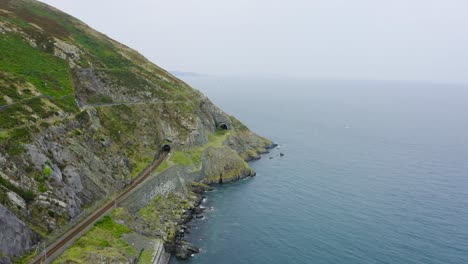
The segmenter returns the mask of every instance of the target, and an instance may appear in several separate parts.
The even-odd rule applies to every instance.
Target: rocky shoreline
[[[202,213],[207,209],[202,206],[203,199],[206,198],[205,193],[215,190],[214,188],[206,184],[198,182],[191,183],[191,190],[193,202],[193,206],[187,209],[178,223],[176,229],[176,236],[173,243],[168,243],[164,244],[166,252],[173,254],[176,258],[185,260],[190,258],[193,255],[199,253],[199,248],[184,239],[185,235],[190,232],[190,227],[189,223],[195,218],[203,218]],[[258,156],[246,158],[246,161],[251,161],[260,159],[261,155],[268,154],[270,149],[277,147],[279,145],[272,143],[271,145],[265,148],[265,150],[260,152]],[[252,177],[256,176],[256,174],[253,170],[250,174],[246,175]]]
[[[191,187],[191,191],[194,195],[193,194],[194,200],[193,207],[187,209],[183,216],[179,222],[176,231],[176,235],[174,243],[165,244],[165,248],[166,252],[173,254],[180,259],[188,259],[194,254],[198,253],[199,249],[195,246],[185,240],[184,239],[185,234],[189,232],[189,228],[188,224],[195,218],[202,218],[202,213],[207,209],[201,206],[203,199],[205,198],[204,193],[215,189],[203,183],[192,183]]]

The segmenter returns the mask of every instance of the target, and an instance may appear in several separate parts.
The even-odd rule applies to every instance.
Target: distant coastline
[[[208,77],[212,75],[198,73],[194,72],[176,71],[170,71],[171,74],[177,77]]]

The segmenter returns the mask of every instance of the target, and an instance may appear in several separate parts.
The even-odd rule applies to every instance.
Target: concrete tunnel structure
[[[227,124],[225,123],[219,123],[217,126],[218,129],[224,130],[228,130],[229,128]]]
[[[165,144],[162,146],[162,150],[165,152],[170,152],[171,150],[171,146],[169,144]]]

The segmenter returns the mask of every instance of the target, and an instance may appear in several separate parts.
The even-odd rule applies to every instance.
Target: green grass
[[[132,256],[136,256],[137,252],[123,240],[122,235],[131,231],[128,227],[115,223],[110,216],[105,216],[95,224],[93,228],[80,238],[53,263],[62,263],[68,261],[74,261],[80,263],[87,263],[89,254],[91,252],[110,257],[116,257],[128,255]]]
[[[70,94],[62,97],[61,98],[53,99],[52,102],[59,107],[64,111],[68,113],[75,113],[79,111],[78,107],[76,103],[74,94]]]
[[[59,98],[39,97],[30,97],[4,107],[0,112],[0,150],[4,151],[9,154],[14,156],[22,153],[23,149],[22,145],[30,141],[31,134],[38,132],[39,128],[46,128],[50,125],[46,122],[49,120],[55,120],[48,118],[58,117],[60,109],[66,112],[72,113],[78,111],[78,109],[75,103],[74,96],[67,96]],[[24,82],[14,83],[17,85],[25,84]]]
[[[148,166],[152,161],[152,157],[139,157],[136,161],[135,158],[132,162],[132,177],[134,177],[136,176]]]
[[[130,70],[126,68],[127,69],[124,69],[100,70],[103,72],[109,77],[110,77],[115,81],[117,85],[127,87],[140,87],[138,88],[147,87],[151,87],[154,85],[150,83],[145,79]]]
[[[205,148],[201,147],[203,148],[198,148],[187,152],[188,156],[191,158],[192,162],[195,166],[197,166],[201,164],[202,156],[205,149]]]
[[[91,54],[91,58],[88,58],[99,65],[110,69],[124,69],[134,65],[133,63],[119,54],[111,44],[110,42],[99,40],[94,37],[92,37],[85,32],[72,28],[72,35],[75,40]]]
[[[46,165],[45,165],[43,169],[43,172],[44,176],[49,177],[52,173],[52,168],[50,166]]]
[[[140,107],[138,106],[135,107],[123,105],[118,105],[110,107],[100,107],[96,108],[103,128],[103,137],[110,138],[111,141],[121,146],[121,150],[125,152],[131,163],[132,167],[131,177],[134,177],[150,164],[153,160],[155,154],[159,151],[160,141],[158,133],[152,134],[149,142],[143,142],[141,137],[144,137],[147,130],[153,128],[155,132],[158,128],[156,123],[140,124],[141,116],[145,116],[147,113],[156,114],[145,106]],[[141,126],[150,126],[145,128],[146,130],[138,129]]]
[[[200,182],[192,182],[192,186],[196,187],[200,187],[206,190],[208,190],[212,188],[208,185],[204,183]]]
[[[34,48],[18,36],[13,34],[5,34],[0,39],[0,68],[5,71],[21,77],[33,84],[43,94],[55,97],[60,97],[74,92],[71,75],[68,63],[66,61],[56,57],[53,54]]]
[[[86,58],[91,60],[95,66],[103,66],[109,68],[125,68],[133,65],[130,61],[118,53],[111,42],[102,37],[96,37],[91,35],[78,26],[80,22],[66,14],[51,9],[40,3],[29,1],[18,1],[17,6],[4,6],[4,2],[0,2],[0,8],[11,9],[17,17],[8,17],[10,22],[19,26],[26,30],[32,28],[27,22],[33,23],[39,26],[52,36],[58,37],[62,39],[72,38],[90,54]]]
[[[162,239],[166,241],[174,241],[176,233],[174,223],[180,220],[184,211],[191,207],[193,205],[189,199],[175,193],[170,193],[166,196],[158,195],[145,207],[139,210],[139,214],[144,221],[145,219],[145,225],[152,230],[162,231],[163,234]]]
[[[2,16],[4,15],[0,16],[0,21],[8,22],[8,23],[20,26],[22,28],[27,29],[33,27],[24,20],[20,19],[16,17]]]
[[[103,95],[90,95],[87,99],[87,103],[90,104],[103,104],[112,103],[113,101],[111,97]]]
[[[24,150],[22,144],[29,142],[31,138],[31,131],[26,128],[16,128],[18,129],[13,129],[6,132],[2,132],[2,136],[0,138],[0,150],[4,151],[8,154],[14,156],[21,154]]]
[[[230,118],[234,127],[237,130],[242,132],[243,131],[248,131],[249,129],[241,122],[236,118],[232,116],[230,116]]]
[[[150,250],[143,250],[143,251],[141,255],[139,261],[138,259],[138,263],[145,264],[151,263],[153,254],[152,253]]]
[[[95,224],[95,227],[107,231],[111,232],[114,238],[120,238],[122,235],[131,231],[129,228],[123,225],[118,224],[113,221],[110,216],[105,216]]]
[[[15,15],[12,22],[17,25],[23,27],[23,29],[33,28],[29,24],[26,26],[27,23],[33,23],[41,27],[45,31],[58,37],[65,38],[69,35],[66,26],[70,25],[69,21],[71,17],[63,13],[57,12],[43,4],[37,1],[33,1],[15,0],[17,1],[0,1],[0,8],[13,11]]]
[[[42,118],[47,118],[52,116],[53,114],[52,112],[48,111],[47,107],[46,107],[44,102],[42,98],[36,98],[38,97],[27,100],[22,104],[27,105],[34,111],[32,112]],[[25,109],[22,109],[22,112],[26,112],[27,113]],[[7,107],[10,108],[12,107]]]
[[[228,135],[231,135],[231,133],[229,130],[217,129],[214,134],[210,134],[208,138],[208,145],[218,145],[222,144]]]
[[[161,195],[157,195],[147,206],[141,209],[140,208],[139,214],[142,218],[148,221],[155,221],[159,222],[159,215],[158,208],[160,208],[160,204],[164,203],[164,197]]]
[[[217,147],[221,146],[228,136],[232,134],[232,131],[222,130],[218,130],[213,134],[208,135],[208,141],[205,145],[186,151],[177,151],[173,153],[169,160],[169,162],[179,165],[184,166],[191,166],[198,169],[201,164],[202,155],[206,148],[211,147]]]
[[[122,104],[117,106],[100,108],[98,110],[98,114],[102,124],[106,129],[109,133],[110,137],[117,142],[121,142],[128,139],[128,135],[133,133],[137,126],[136,123],[136,119],[132,117],[133,112],[131,108]]]
[[[38,191],[42,193],[47,191],[48,190],[44,182],[39,182],[38,187]]]
[[[0,131],[0,141],[6,139],[10,138],[9,137],[9,133],[6,131]]]
[[[64,112],[77,111],[78,109],[74,102],[74,97],[67,97],[56,99],[44,97],[32,97],[5,107],[0,113],[0,150],[4,151],[9,154],[14,156],[22,153],[23,149],[22,145],[29,142],[31,138],[31,134],[38,132],[40,127],[41,129],[49,127],[47,120],[55,120],[48,118],[58,117],[60,107]],[[54,103],[57,107],[53,107]]]
[[[3,97],[7,96],[12,99],[13,102],[30,97],[31,97],[30,93],[32,92],[28,89],[22,89],[26,94],[22,95],[18,92],[19,88],[22,88],[28,85],[23,78],[15,77],[0,70],[0,95],[1,105],[8,104]]]
[[[39,125],[46,120],[55,116],[57,117],[61,108],[64,112],[73,113],[79,110],[75,104],[74,97],[71,97],[66,97],[58,99],[53,99],[42,97],[38,97],[30,98],[14,104],[4,107],[4,109],[0,111],[0,129],[11,129],[27,125]],[[49,125],[42,125],[43,128]],[[54,103],[57,107],[53,107]]]
[[[156,171],[157,173],[161,173],[168,169],[171,165],[167,160],[165,160],[157,167]]]
[[[11,128],[25,124],[25,121],[20,117],[24,116],[24,115],[26,111],[21,104],[17,104],[15,105],[9,106],[0,111],[0,129],[6,129]]]
[[[188,153],[183,151],[177,151],[173,153],[170,159],[170,160],[176,164],[184,166],[188,166],[192,165],[192,160]]]

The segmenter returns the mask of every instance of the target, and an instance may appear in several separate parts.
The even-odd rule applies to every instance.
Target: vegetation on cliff
[[[131,256],[135,256],[137,253],[121,236],[132,231],[126,226],[119,224],[112,220],[110,216],[105,216],[103,219],[99,220],[89,232],[80,238],[61,256],[53,263],[62,263],[66,261],[76,263],[90,263],[90,258],[89,253],[92,252],[96,255],[104,256],[107,259],[115,262],[124,261]]]
[[[8,243],[9,237],[0,237],[0,244],[8,246],[0,249],[0,262],[10,263],[16,258],[34,251],[38,237],[47,238],[65,232],[70,226],[71,220],[78,219],[87,213],[86,208],[91,208],[122,189],[151,162],[165,144],[171,144],[173,151],[172,156],[159,167],[154,177],[161,177],[160,191],[149,190],[150,201],[137,209],[143,222],[156,219],[160,212],[170,208],[177,211],[180,203],[190,198],[191,194],[186,187],[172,188],[176,184],[163,184],[177,178],[177,184],[189,186],[193,180],[209,183],[232,180],[254,174],[244,161],[256,158],[271,142],[252,133],[238,120],[224,113],[199,92],[149,61],[135,51],[92,29],[82,22],[49,6],[33,0],[0,0],[0,203],[10,212],[17,216],[18,223],[9,223],[4,228],[13,228],[19,224],[27,226],[14,239],[19,243]],[[90,247],[75,245],[60,260],[83,261],[88,257],[84,252],[100,249],[114,247],[131,255],[114,231],[120,225],[107,218],[91,231],[95,235],[82,237]],[[167,219],[161,218],[159,224],[152,229],[152,234],[170,241],[174,228]],[[172,202],[169,193],[178,191],[177,202]],[[219,124],[226,124],[227,131],[218,129]],[[141,232],[142,228],[136,226],[130,232]]]

